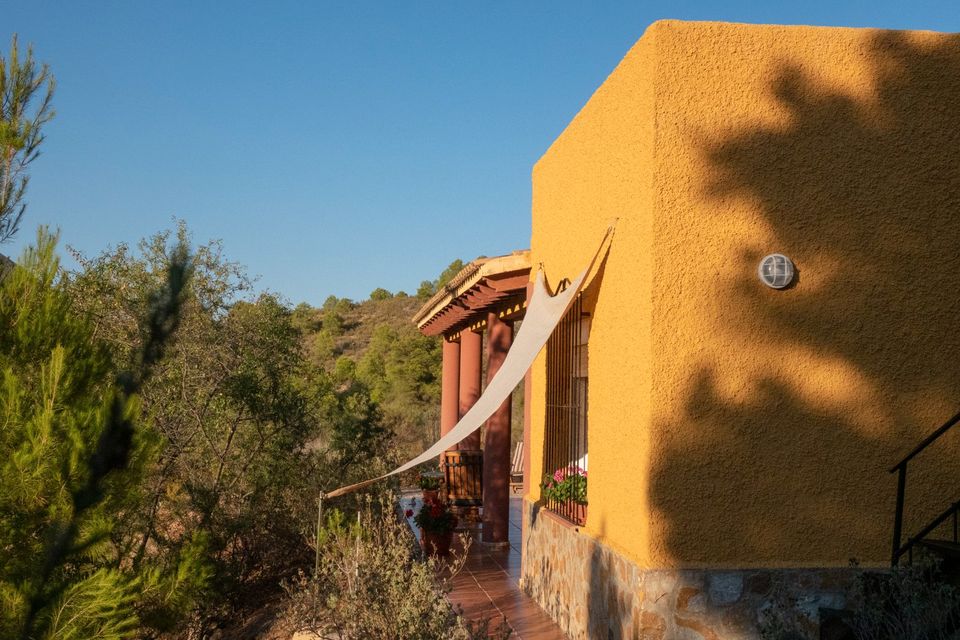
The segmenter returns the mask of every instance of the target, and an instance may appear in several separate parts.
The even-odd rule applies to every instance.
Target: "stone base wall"
[[[759,640],[761,618],[784,615],[808,630],[810,638],[821,638],[821,623],[827,612],[845,609],[855,575],[853,569],[751,570],[642,570],[612,550],[561,521],[555,516],[524,500],[522,589],[544,608],[572,640]]]

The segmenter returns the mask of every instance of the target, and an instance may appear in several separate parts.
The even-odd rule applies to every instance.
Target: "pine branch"
[[[55,115],[51,105],[55,88],[55,80],[46,64],[38,65],[34,58],[32,45],[28,46],[25,57],[21,60],[17,38],[14,34],[8,59],[0,57],[0,243],[10,239],[17,231],[27,205],[23,201],[29,182],[28,167],[40,154],[39,148],[45,139],[43,128]]]

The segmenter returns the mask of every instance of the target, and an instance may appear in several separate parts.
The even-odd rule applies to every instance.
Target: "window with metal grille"
[[[589,315],[583,312],[581,297],[579,293],[574,302],[549,339],[547,346],[547,376],[544,451],[544,476],[541,486],[547,508],[575,524],[584,524],[586,513],[587,463],[587,415],[588,387],[587,346],[590,322]]]

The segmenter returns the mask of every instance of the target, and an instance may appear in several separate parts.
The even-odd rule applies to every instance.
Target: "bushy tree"
[[[324,436],[329,439],[329,449],[336,454],[336,463],[345,474],[351,466],[359,465],[362,470],[360,475],[367,474],[370,463],[378,459],[384,463],[393,461],[394,457],[389,449],[392,444],[392,433],[384,426],[382,413],[379,406],[373,399],[369,388],[358,378],[354,361],[344,357],[338,360],[333,372],[329,373],[320,370],[315,374],[314,387]]]
[[[317,310],[304,301],[295,307],[291,315],[291,323],[301,334],[306,335],[315,331],[319,328],[319,319]]]
[[[197,631],[235,616],[238,608],[254,608],[278,589],[282,577],[310,559],[305,534],[312,526],[317,496],[348,478],[384,466],[390,433],[380,425],[380,413],[364,387],[311,365],[304,353],[301,330],[294,324],[294,312],[271,294],[255,294],[243,268],[225,259],[217,242],[195,247],[193,276],[183,302],[178,340],[161,362],[152,384],[143,391],[143,407],[161,444],[156,461],[147,471],[142,507],[130,512],[127,525],[138,533],[130,551],[137,563],[168,556],[187,539],[202,535],[208,545],[216,589],[208,591],[194,623]],[[132,321],[145,305],[145,295],[168,266],[162,247],[176,237],[185,242],[189,234],[182,223],[175,232],[164,232],[141,243],[136,254],[124,245],[93,258],[78,257],[83,268],[69,284],[76,301],[94,319],[96,331],[111,343],[113,354],[124,354],[139,331]]]
[[[463,269],[465,265],[462,260],[456,259],[447,266],[441,273],[435,281],[426,280],[421,283],[417,291],[417,297],[424,300],[428,299],[440,290],[458,273]]]
[[[389,290],[379,287],[371,292],[370,296],[370,300],[387,300],[392,298],[393,294]]]

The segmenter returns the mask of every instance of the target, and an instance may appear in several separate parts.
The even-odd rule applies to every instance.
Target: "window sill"
[[[553,521],[565,527],[579,532],[585,525],[586,517],[579,523],[572,521],[550,509],[545,505],[541,505],[540,513],[548,516]]]

